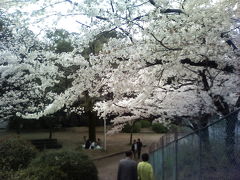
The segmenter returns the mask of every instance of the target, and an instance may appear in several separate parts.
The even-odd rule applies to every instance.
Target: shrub
[[[44,166],[46,167],[40,166],[42,167],[38,166],[40,167],[30,167],[26,169],[19,171],[10,179],[13,180],[49,180],[68,180],[67,177],[66,173],[63,173],[58,167]]]
[[[15,171],[10,171],[0,170],[0,179],[3,180],[12,180],[14,176]]]
[[[37,151],[34,146],[27,141],[16,137],[11,137],[6,139],[0,140],[0,169],[4,171],[8,171],[12,170],[15,171],[19,169],[27,167],[27,166],[30,162],[36,155]]]
[[[169,128],[169,131],[172,132],[179,132],[180,128],[178,125],[172,124],[171,124]]]
[[[147,120],[142,120],[140,121],[141,125],[142,128],[147,128],[151,127],[151,122]]]
[[[35,159],[33,160],[28,169],[22,171],[18,173],[18,179],[21,179],[48,180],[96,180],[98,179],[97,175],[97,171],[96,167],[93,162],[89,159],[87,155],[83,154],[83,152],[65,151],[59,151],[55,152],[50,152],[43,154]]]
[[[133,131],[132,132],[135,133],[136,133],[140,132],[141,128],[141,123],[140,122],[136,122],[133,127]],[[131,133],[131,131],[132,126],[130,124],[126,124],[122,130],[122,132],[129,133]]]
[[[167,133],[168,132],[168,128],[166,127],[161,123],[154,123],[152,126],[152,130],[157,133]]]

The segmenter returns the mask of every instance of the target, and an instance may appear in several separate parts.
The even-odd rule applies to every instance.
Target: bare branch
[[[152,33],[150,33],[156,41],[160,43],[162,46],[168,50],[175,51],[179,51],[183,49],[181,48],[171,48],[166,46],[162,41],[162,40],[157,39],[157,37]]]
[[[164,69],[162,69],[160,73],[158,84],[159,87],[159,85],[163,75]]]
[[[218,68],[218,64],[214,61],[208,59],[204,59],[203,61],[198,62],[194,62],[190,59],[188,58],[186,58],[179,61],[183,64],[187,64],[192,66],[196,66],[210,68],[216,69],[230,73],[233,73],[234,71],[234,67],[230,65],[226,65],[224,68],[220,69]]]
[[[214,68],[216,69],[218,66],[218,65],[215,61],[205,60],[198,62],[194,62],[190,59],[188,58],[186,58],[179,61],[183,64],[187,64],[193,66],[200,66]]]
[[[111,6],[112,12],[115,12],[113,5],[113,4],[112,0],[110,0],[110,4]]]
[[[76,20],[77,23],[87,27],[90,28],[90,26],[86,25],[87,24],[81,23],[81,22]]]
[[[198,74],[198,72],[191,69],[184,65],[183,66],[183,67],[196,74]]]
[[[180,13],[186,14],[180,9],[163,9],[159,11],[161,12],[160,13],[166,14],[173,13],[182,14]]]
[[[150,3],[154,6],[156,6],[156,4],[154,0],[149,0]]]
[[[99,16],[95,16],[96,18],[102,20],[109,21],[109,19],[104,17]]]

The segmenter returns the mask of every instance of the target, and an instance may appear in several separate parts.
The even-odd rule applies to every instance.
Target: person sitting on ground
[[[90,138],[89,140],[88,138],[85,144],[85,149],[89,149],[91,144]]]
[[[138,177],[139,180],[154,180],[153,171],[152,165],[149,162],[148,164],[149,156],[147,153],[143,153],[145,154],[142,154],[142,159],[143,161],[138,163],[137,169]]]
[[[97,142],[93,141],[90,146],[89,149],[95,149],[96,145],[96,143]]]
[[[96,143],[96,147],[94,148],[98,149],[102,149],[102,144],[100,138],[98,138]]]
[[[101,139],[99,138],[97,138],[97,145],[101,146]]]

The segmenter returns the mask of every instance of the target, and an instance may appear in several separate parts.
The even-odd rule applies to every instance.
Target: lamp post
[[[104,149],[106,152],[106,119],[104,117]]]

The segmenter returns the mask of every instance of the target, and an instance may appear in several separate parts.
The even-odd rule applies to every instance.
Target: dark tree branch
[[[139,20],[143,17],[148,16],[146,15],[141,15],[143,16],[139,16],[132,19],[134,20],[131,21]]]
[[[154,0],[149,0],[150,3],[154,6],[156,6],[156,4]]]
[[[115,12],[112,0],[110,0],[110,4],[111,6],[112,12]]]
[[[214,95],[212,98],[213,102],[215,106],[216,108],[217,106],[217,111],[223,113],[221,114],[226,115],[230,113],[229,107],[227,103],[225,102],[223,97],[219,95]]]
[[[217,76],[213,77],[208,69],[206,69],[207,74],[208,73],[211,84],[210,83],[210,88],[214,86],[213,85],[214,81],[216,77]]]
[[[167,14],[171,13],[175,13],[179,14],[183,13],[186,14],[180,9],[164,9],[160,10],[160,13]]]
[[[101,20],[108,21],[110,19],[103,17],[99,16],[95,16],[96,18]]]
[[[206,59],[202,61],[198,62],[194,62],[190,59],[188,58],[186,58],[179,61],[183,64],[187,64],[193,66],[204,67],[209,68],[218,69],[218,64],[214,61],[208,60]],[[219,70],[224,71],[229,73],[233,73],[235,69],[234,68],[232,65],[226,65],[223,69],[219,69]]]
[[[76,20],[77,23],[87,27],[90,28],[90,26],[86,25],[87,24],[81,23],[81,22]]]
[[[167,50],[178,51],[182,50],[182,48],[172,48],[168,47],[162,42],[163,40],[156,39],[158,38],[152,33],[150,33],[156,41],[160,43],[163,47],[167,49]]]
[[[235,106],[238,108],[240,107],[240,96],[239,96],[237,101],[236,102]],[[239,93],[239,95],[240,95],[240,94]]]
[[[120,27],[117,29],[120,29],[128,38],[129,36],[129,38],[133,44],[133,40],[132,36],[129,35],[131,34],[122,28]]]
[[[186,83],[182,83],[177,87],[180,88],[186,86],[193,85],[196,83],[194,82],[190,82]],[[187,91],[192,90],[190,87],[188,90],[184,90]]]
[[[74,3],[70,0],[66,0],[64,1],[71,3],[69,4],[73,4]]]
[[[188,67],[183,65],[183,67],[196,74],[198,74],[198,72],[193,70]]]
[[[186,2],[186,0],[183,0],[182,5],[182,9],[184,9],[184,6]]]
[[[202,70],[204,71],[199,71],[199,75],[201,76],[204,88],[203,90],[205,91],[209,91],[210,89],[209,82],[208,84],[207,78],[205,73],[206,71],[206,69]]]
[[[146,67],[149,67],[157,65],[162,65],[163,64],[162,60],[156,59],[155,58],[155,62],[151,63],[150,62],[146,62]]]
[[[162,69],[160,73],[159,78],[158,85],[156,86],[159,86],[161,80],[163,75],[164,69]]]
[[[233,48],[233,50],[234,50],[238,49],[231,39],[228,38],[230,38],[228,34],[228,33],[240,27],[237,27],[229,31],[221,33],[220,37],[222,38],[226,38],[227,39],[226,42],[229,46]]]
[[[213,68],[217,68],[218,66],[218,64],[214,61],[204,60],[200,62],[194,62],[190,59],[188,58],[186,58],[179,61],[183,64],[188,64],[192,66],[200,66]]]
[[[141,6],[148,3],[149,1],[150,0],[146,0],[146,1],[140,4],[133,5],[132,7],[136,8],[137,7]]]
[[[232,40],[228,39],[230,40],[226,40],[226,42],[229,46],[233,48],[233,50],[239,49],[235,46],[235,45]]]

